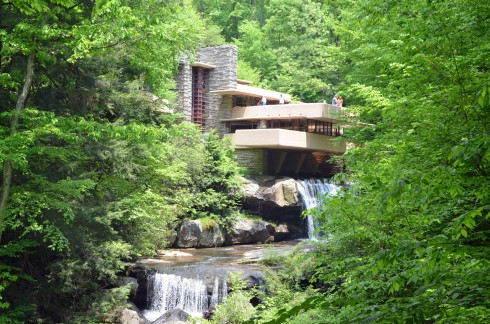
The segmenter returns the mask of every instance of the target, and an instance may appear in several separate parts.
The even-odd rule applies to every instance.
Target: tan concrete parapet
[[[281,94],[285,102],[287,103],[291,102],[291,96],[288,94],[275,91],[259,88],[253,87],[245,84],[241,84],[237,79],[237,83],[236,87],[231,88],[227,88],[216,90],[210,92],[214,94],[229,95],[234,95],[249,96],[259,98],[263,96],[268,100],[280,100]]]
[[[302,103],[300,104],[270,105],[263,106],[237,107],[233,108],[231,118],[222,120],[223,121],[257,120],[266,119],[294,119],[303,118],[330,122],[335,123],[340,116],[342,109],[342,107],[335,106],[323,103]]]
[[[319,151],[335,154],[341,154],[345,152],[346,148],[346,143],[342,138],[303,132],[281,129],[248,129],[246,130],[238,130],[233,134],[227,134],[226,137],[231,137],[232,144],[236,148],[257,148],[280,149]]]

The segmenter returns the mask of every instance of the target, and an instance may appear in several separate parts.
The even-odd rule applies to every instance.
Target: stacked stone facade
[[[176,104],[175,111],[183,114],[186,120],[191,121],[192,103],[192,67],[186,62],[182,62],[179,67],[179,71],[176,78],[177,88],[178,95]]]
[[[210,68],[205,81],[206,87],[205,97],[207,120],[204,127],[204,132],[208,132],[215,128],[221,135],[227,132],[225,123],[220,122],[220,120],[231,116],[232,102],[231,96],[225,96],[218,94],[211,94],[210,92],[216,90],[232,89],[236,88],[237,82],[237,50],[236,46],[230,45],[211,47],[202,49],[197,53],[196,62],[214,66]],[[192,112],[192,67],[189,62],[183,61],[179,68],[179,72],[176,79],[178,95],[176,111],[183,113],[186,120],[191,120]]]
[[[266,160],[267,158],[266,151],[262,149],[236,149],[235,152],[238,164],[245,167],[255,175],[263,175],[266,173],[265,166],[267,165]]]

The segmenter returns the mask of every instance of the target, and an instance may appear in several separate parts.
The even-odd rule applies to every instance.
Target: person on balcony
[[[280,94],[280,97],[279,104],[284,104],[284,99],[282,94]]]
[[[265,96],[263,96],[261,100],[262,105],[265,106],[267,104],[267,100]]]
[[[341,96],[340,95],[337,99],[337,104],[340,108],[341,107],[343,106],[343,100]]]
[[[337,98],[335,95],[332,100],[332,105],[336,106],[337,104]]]

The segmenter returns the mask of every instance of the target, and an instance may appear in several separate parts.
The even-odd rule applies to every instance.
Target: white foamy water
[[[305,210],[319,206],[322,200],[325,195],[331,196],[335,196],[339,191],[340,187],[334,184],[329,183],[327,179],[308,179],[304,180],[297,180],[297,187],[301,197]],[[313,215],[307,215],[307,221],[308,239],[315,239],[319,236],[315,233],[315,229],[317,226],[317,222]]]
[[[157,273],[150,279],[148,290],[149,308],[143,311],[143,315],[150,321],[154,321],[166,312],[178,308],[186,312],[195,317],[202,317],[203,313],[207,311],[210,306],[214,306],[219,303],[226,297],[227,291],[226,279],[223,278],[220,291],[220,281],[218,277],[215,278],[210,304],[208,304],[208,297],[206,284],[202,280],[185,278],[174,274]]]

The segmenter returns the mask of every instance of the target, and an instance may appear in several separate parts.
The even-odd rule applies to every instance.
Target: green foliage
[[[201,222],[203,230],[209,230],[218,226],[218,223],[216,219],[211,218],[207,217],[208,218],[202,218],[198,220]]]
[[[462,4],[456,1],[428,3],[421,1],[399,3],[395,6],[381,1],[369,1],[363,4],[349,0],[349,7],[342,8],[343,46],[352,63],[345,67],[346,78],[342,93],[352,99],[353,104],[347,113],[354,125],[346,132],[358,145],[343,157],[349,173],[339,176],[349,181],[351,187],[334,198],[324,202],[324,207],[309,212],[322,221],[328,239],[316,254],[313,281],[328,284],[332,287],[315,308],[325,322],[484,322],[488,321],[488,239],[490,198],[488,194],[489,146],[488,120],[486,96],[488,72],[480,55],[485,52],[481,31],[489,27],[481,12],[490,12],[489,6],[473,0]],[[286,310],[276,317],[283,319],[297,316],[297,309]],[[311,302],[299,307],[310,310]],[[439,22],[451,20],[449,25]]]
[[[253,79],[254,84],[289,93],[301,100],[310,101],[330,100],[339,81],[339,68],[345,60],[344,54],[340,52],[335,19],[339,14],[335,0],[326,2],[313,0],[303,1],[294,0],[246,1],[196,0],[195,2],[199,10],[207,15],[216,24],[222,28],[227,41],[232,41],[238,46],[240,62],[239,75],[250,75],[246,71],[258,71],[252,75],[260,74],[260,83]]]
[[[249,319],[255,312],[254,308],[250,303],[250,301],[253,296],[253,291],[247,290],[247,282],[242,277],[242,273],[238,272],[237,273],[229,272],[230,281],[230,285],[232,292],[226,297],[224,301],[216,306],[216,310],[212,318],[212,323],[220,323],[237,324],[242,323]]]
[[[243,80],[247,80],[251,82],[254,86],[259,86],[261,82],[260,79],[260,73],[257,69],[253,68],[250,64],[244,61],[239,60],[237,63],[237,70],[238,78]]]
[[[223,223],[229,222],[236,200],[238,168],[233,160],[233,151],[215,134],[206,135],[204,142],[199,128],[191,123],[176,124],[167,129],[133,123],[122,125],[98,122],[75,117],[60,117],[52,113],[30,109],[22,111],[21,120],[24,130],[0,140],[0,157],[11,157],[20,179],[13,188],[6,219],[6,240],[12,242],[16,235],[36,243],[22,242],[26,247],[38,245],[55,259],[38,266],[50,268],[50,294],[53,299],[62,298],[65,309],[60,316],[65,317],[89,307],[91,298],[98,293],[99,284],[113,282],[117,274],[123,270],[127,260],[138,255],[151,255],[156,249],[166,246],[177,220],[205,215]],[[11,285],[23,271],[7,264],[3,271],[2,288]],[[8,244],[6,252],[13,261],[16,255],[25,254],[24,250]],[[50,309],[51,305],[45,305],[49,312],[60,314],[60,310]],[[45,283],[46,278],[37,274],[35,279]]]
[[[240,38],[235,40],[235,44],[239,47],[239,60],[247,63],[252,69],[256,69],[260,75],[262,80],[267,79],[271,76],[276,74],[278,70],[276,54],[273,51],[268,41],[267,36],[262,30],[257,22],[249,21],[244,21],[240,26],[240,30],[242,35]]]
[[[243,323],[253,315],[255,311],[253,306],[250,303],[250,296],[242,291],[236,291],[227,296],[224,301],[216,306],[216,311],[213,317],[212,322],[218,324],[224,323],[231,324],[236,324]]]
[[[264,251],[264,255],[260,261],[261,263],[267,266],[272,266],[280,264],[282,260],[282,256],[276,251],[274,247],[269,247]]]
[[[0,322],[112,322],[114,318],[104,317],[120,306],[127,296],[127,288],[111,288],[130,260],[141,255],[151,255],[157,249],[167,245],[178,220],[208,215],[226,223],[235,205],[238,169],[233,159],[233,151],[213,133],[204,138],[197,126],[181,122],[181,115],[157,116],[154,111],[170,105],[160,98],[174,99],[174,77],[180,55],[197,48],[204,25],[188,1],[173,2],[149,1],[38,1],[7,2],[0,7],[2,22],[0,33],[0,103],[0,163],[12,165],[12,185],[1,224],[0,304],[3,309]],[[25,77],[27,56],[34,57],[34,75],[26,103],[15,113],[14,108]],[[16,132],[11,131],[9,123],[19,116]],[[151,92],[141,90],[150,85]]]
[[[263,25],[266,15],[267,7],[269,0],[250,1],[242,0],[223,1],[221,0],[193,0],[194,4],[199,11],[211,19],[213,23],[222,28],[224,36],[227,42],[231,42],[235,39],[241,37],[240,24],[246,20],[252,20],[257,22],[261,25]]]
[[[91,304],[88,311],[82,312],[75,315],[70,321],[73,323],[111,323],[115,322],[126,304],[130,289],[129,285],[106,290],[102,293],[97,294]]]
[[[322,222],[322,230],[328,236],[307,259],[312,261],[307,280],[321,290],[315,295],[301,299],[307,288],[298,286],[287,276],[293,272],[290,267],[277,268],[268,275],[269,295],[264,300],[264,309],[256,321],[321,323],[340,322],[392,322],[483,323],[488,321],[488,293],[490,206],[488,171],[490,167],[489,143],[488,64],[483,57],[488,57],[488,22],[489,4],[478,1],[459,2],[455,1],[405,1],[394,3],[374,1],[332,1],[337,17],[343,18],[334,24],[343,47],[327,50],[339,60],[335,66],[343,77],[336,92],[347,98],[349,104],[345,117],[350,126],[344,134],[357,145],[341,158],[347,171],[337,177],[350,184],[338,196],[324,201],[323,207],[308,211]],[[278,22],[270,26],[282,37],[294,34],[287,25]],[[295,298],[300,302],[295,305],[285,303]],[[301,29],[302,21],[294,26]]]
[[[224,45],[226,42],[224,36],[222,36],[222,28],[212,22],[209,19],[205,21],[206,25],[202,34],[202,38],[200,42],[200,47],[202,48],[214,46]]]
[[[285,255],[280,255],[272,249],[264,255],[263,263],[264,265],[263,269],[266,273],[265,280],[265,287],[259,290],[258,297],[262,302],[257,306],[257,313],[252,321],[259,322],[283,323],[285,318],[283,313],[293,312],[297,314],[306,310],[300,307],[306,307],[304,303],[312,296],[319,297],[315,289],[308,284],[313,272],[314,256],[305,254],[301,243],[293,249]]]

